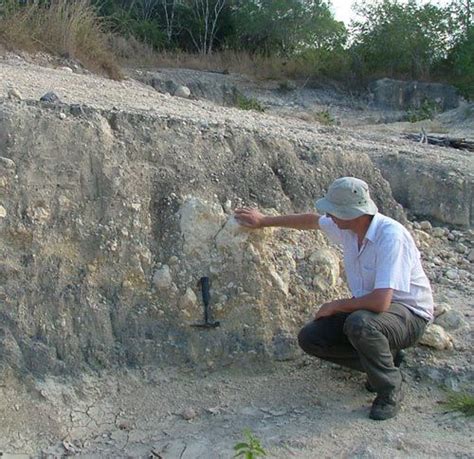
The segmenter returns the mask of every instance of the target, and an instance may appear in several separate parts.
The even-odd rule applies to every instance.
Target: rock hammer
[[[219,326],[221,322],[215,321],[210,321],[210,311],[209,307],[210,299],[210,281],[209,277],[205,276],[201,277],[198,283],[201,289],[203,305],[204,305],[204,322],[196,323],[190,326],[201,328],[215,328]]]

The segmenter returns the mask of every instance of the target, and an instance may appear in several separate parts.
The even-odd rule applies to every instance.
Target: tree
[[[441,67],[441,71],[457,86],[463,95],[470,99],[474,99],[474,7],[472,0],[455,0],[449,5],[449,10],[451,14],[450,28],[453,43],[446,60]]]
[[[165,31],[167,39],[167,44],[170,45],[174,39],[177,23],[177,9],[180,4],[180,0],[163,0],[159,3],[161,3],[162,15],[164,22]]]
[[[427,78],[435,64],[446,57],[449,47],[449,14],[445,9],[431,4],[419,5],[416,1],[411,0],[404,5],[398,1],[379,0],[374,3],[360,3],[356,5],[356,11],[365,19],[352,24],[354,39],[352,50],[366,74],[375,75],[379,73],[392,76],[415,78]]]
[[[101,16],[107,18],[107,22],[111,27],[114,32],[127,36],[132,36],[141,41],[157,49],[162,48],[166,41],[164,33],[160,23],[158,13],[161,0],[92,0],[98,11]]]
[[[468,31],[473,25],[474,21],[474,4],[473,0],[453,0],[448,8],[451,14],[450,27],[450,31],[454,37],[465,35]]]
[[[184,24],[184,28],[188,33],[197,52],[201,54],[211,54],[214,46],[217,33],[219,30],[220,20],[223,10],[228,4],[230,0],[185,0],[183,4],[188,18],[188,22]]]
[[[346,32],[344,25],[334,19],[326,2],[321,0],[243,0],[236,2],[233,14],[235,25],[235,33],[232,45],[237,48],[246,49],[252,52],[267,55],[281,55],[287,57],[292,56],[306,49],[329,49],[345,42]]]

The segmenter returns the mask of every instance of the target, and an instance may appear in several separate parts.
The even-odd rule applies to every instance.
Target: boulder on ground
[[[189,98],[191,94],[191,93],[190,89],[186,86],[181,85],[177,87],[174,93],[174,96],[184,98]]]
[[[439,325],[435,324],[430,324],[426,329],[423,335],[419,341],[420,344],[434,348],[438,350],[453,349],[453,341],[451,336]]]

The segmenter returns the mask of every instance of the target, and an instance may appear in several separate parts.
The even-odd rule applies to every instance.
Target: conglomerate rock
[[[321,145],[318,137],[308,133],[304,139],[287,138],[274,129],[260,131],[223,123],[210,126],[177,117],[125,113],[115,110],[101,111],[83,106],[80,112],[67,105],[5,100],[0,106],[0,244],[2,259],[0,266],[0,360],[4,367],[39,374],[69,372],[86,366],[100,368],[118,364],[139,365],[182,364],[217,366],[252,356],[267,359],[290,359],[298,350],[293,337],[319,304],[346,291],[339,267],[339,257],[320,233],[283,230],[248,231],[239,226],[232,217],[234,207],[241,205],[257,205],[269,212],[308,211],[333,179],[342,175],[357,175],[369,181],[380,210],[403,220],[403,213],[390,194],[389,186],[365,155],[331,150],[330,144]],[[211,279],[210,315],[221,326],[205,330],[190,326],[205,320],[198,282],[204,275]]]

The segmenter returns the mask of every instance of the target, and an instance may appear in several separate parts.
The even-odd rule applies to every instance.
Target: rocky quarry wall
[[[283,230],[247,231],[231,217],[236,205],[257,205],[271,212],[311,210],[314,197],[320,196],[335,177],[356,174],[369,182],[381,211],[403,220],[402,208],[392,199],[389,186],[366,155],[308,141],[285,137],[276,129],[261,132],[231,124],[195,122],[176,116],[153,116],[57,104],[53,106],[5,100],[0,102],[0,366],[2,372],[45,374],[70,373],[92,367],[163,365],[219,366],[245,359],[286,359],[298,352],[295,340],[296,331],[309,318],[316,305],[345,290],[338,256],[320,233]],[[221,322],[219,328],[201,329],[190,326],[203,320],[203,306],[197,281],[204,275],[211,279],[211,319]]]
[[[436,104],[432,107],[444,111],[456,108],[459,104],[460,97],[456,89],[452,85],[437,83],[429,83],[417,81],[404,81],[385,78],[376,80],[369,85],[369,90],[374,105],[380,107],[395,110],[402,110],[419,109],[426,102]]]

